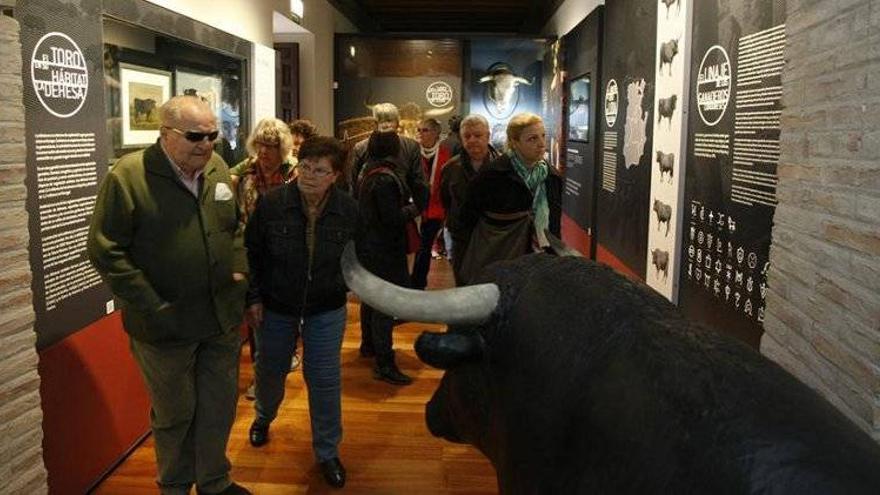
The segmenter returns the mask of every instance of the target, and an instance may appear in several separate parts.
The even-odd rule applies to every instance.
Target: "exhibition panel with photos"
[[[88,225],[100,181],[109,167],[120,156],[152,144],[159,136],[158,108],[174,94],[194,94],[208,101],[216,113],[224,135],[216,149],[230,162],[244,155],[243,137],[246,133],[245,77],[250,43],[144,1],[92,2],[77,8],[49,0],[23,2],[16,10],[16,17],[40,22],[23,22],[21,31],[26,120],[28,205],[34,302],[39,349],[45,348],[115,310],[113,299],[86,257],[85,244]]]
[[[58,0],[30,0],[16,4],[12,14],[20,23],[26,151],[26,181],[30,269],[40,374],[43,441],[42,457],[48,471],[50,493],[86,493],[148,431],[149,403],[143,382],[130,354],[115,302],[86,256],[86,239],[99,185],[118,156],[150,146],[158,137],[157,108],[172,95],[191,91],[212,103],[224,126],[227,149],[239,149],[249,121],[247,101],[247,70],[254,44],[145,0],[66,2]],[[69,456],[88,444],[88,456]]]
[[[104,58],[107,117],[107,129],[111,138],[107,156],[111,161],[135,149],[146,147],[155,142],[159,134],[158,108],[172,96],[181,95],[197,96],[207,102],[216,115],[221,134],[215,145],[217,151],[230,164],[235,164],[245,157],[246,126],[242,114],[242,79],[244,75],[243,64],[241,60],[139,27],[109,19],[104,20]]]
[[[637,277],[680,306],[687,316],[720,328],[757,347],[762,331],[770,241],[775,208],[781,108],[781,78],[785,46],[784,2],[660,0],[651,3],[628,0],[609,0],[605,5],[599,116],[598,185],[597,233],[599,245],[619,260]]]

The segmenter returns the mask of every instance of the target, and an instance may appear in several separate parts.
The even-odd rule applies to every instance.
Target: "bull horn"
[[[478,332],[456,333],[422,332],[415,344],[415,351],[420,360],[431,366],[441,369],[449,369],[461,364],[478,360],[482,357],[485,343],[482,337]]]
[[[513,79],[514,82],[521,84],[528,85],[530,86],[533,83],[528,80],[520,76],[515,76]]]
[[[482,84],[482,83],[486,83],[494,80],[494,77],[490,75],[486,75],[486,76],[481,77],[478,82]]]
[[[353,242],[349,242],[344,249],[341,261],[342,272],[348,286],[363,302],[380,311],[403,320],[422,322],[445,323],[450,325],[483,323],[489,319],[497,304],[500,294],[498,286],[492,283],[435,291],[424,291],[403,288],[386,281],[369,272],[358,261]]]

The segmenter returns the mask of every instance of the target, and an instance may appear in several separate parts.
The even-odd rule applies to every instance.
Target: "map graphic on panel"
[[[641,278],[645,278],[648,227],[645,221],[649,211],[651,151],[653,130],[657,122],[653,112],[655,61],[657,1],[617,0],[607,2],[605,8],[605,36],[602,56],[603,64],[599,98],[600,110],[599,135],[601,178],[597,208],[597,238],[600,249],[610,253]]]

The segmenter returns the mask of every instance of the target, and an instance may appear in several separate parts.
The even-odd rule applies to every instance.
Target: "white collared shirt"
[[[173,168],[182,184],[197,198],[199,197],[200,184],[204,169],[198,170],[190,179],[187,175],[175,162],[167,152],[160,140],[160,146],[169,161],[173,166]]]

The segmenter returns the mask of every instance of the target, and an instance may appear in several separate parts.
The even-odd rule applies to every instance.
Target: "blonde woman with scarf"
[[[483,268],[496,261],[512,259],[528,253],[544,249],[550,246],[544,231],[560,236],[562,177],[545,161],[546,139],[544,124],[539,116],[529,113],[522,113],[514,116],[509,122],[507,129],[508,151],[481,169],[468,188],[461,215],[466,240],[459,274],[461,285],[470,284]]]

